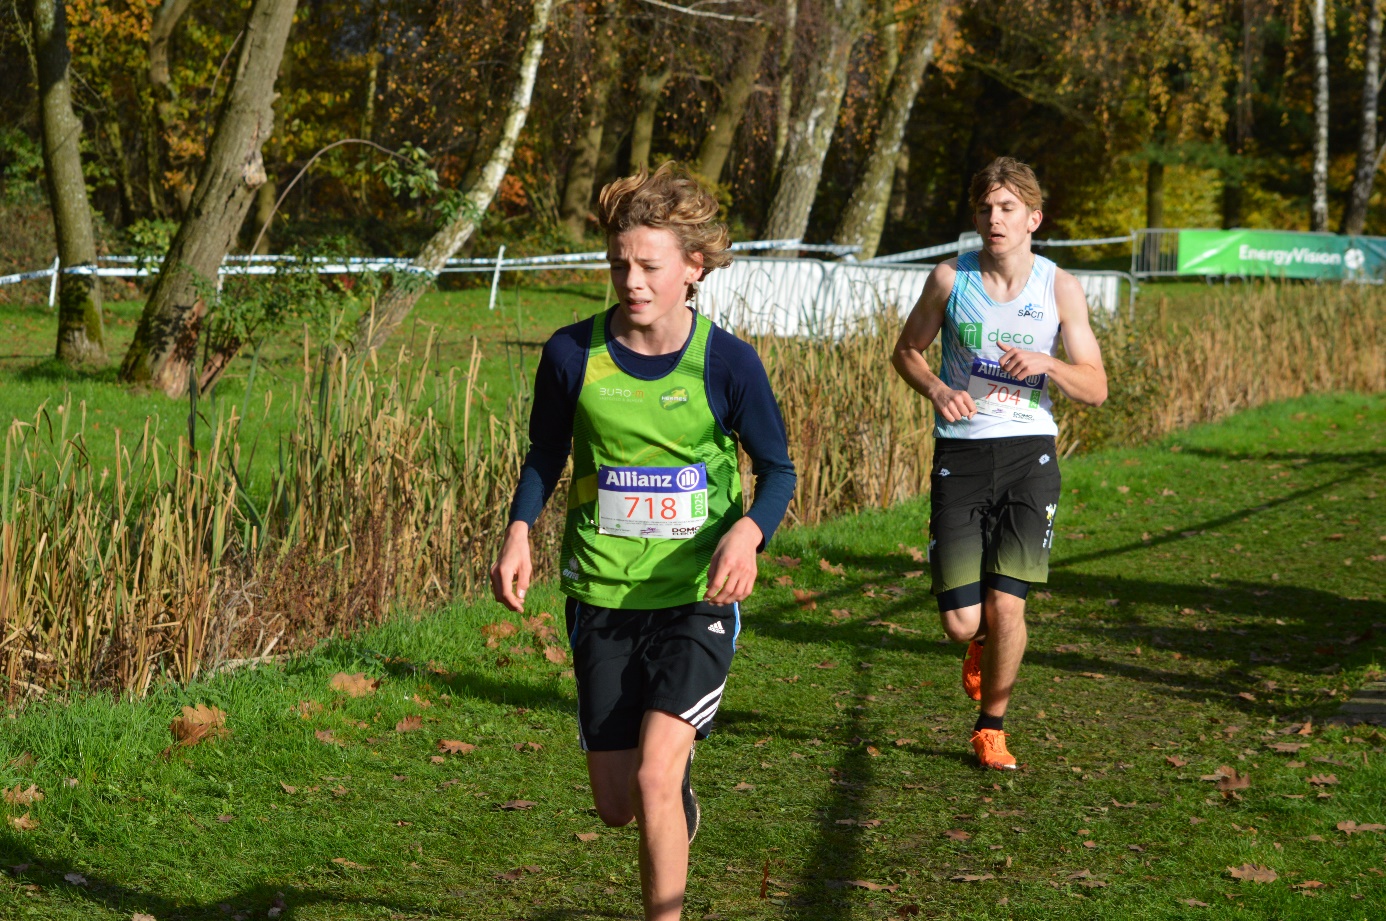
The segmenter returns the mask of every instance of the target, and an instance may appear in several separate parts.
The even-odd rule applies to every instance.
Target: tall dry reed
[[[379,368],[329,349],[311,360],[306,346],[302,379],[289,396],[297,425],[281,443],[278,470],[265,494],[248,495],[240,488],[242,423],[234,414],[218,423],[203,451],[192,451],[184,434],[168,442],[155,424],[119,436],[114,466],[99,470],[86,451],[87,430],[81,405],[40,406],[32,419],[15,420],[6,434],[0,516],[0,669],[9,699],[47,687],[101,686],[142,691],[160,675],[183,681],[221,664],[255,659],[384,617],[395,606],[418,607],[481,591],[502,530],[525,442],[523,413],[513,401],[500,416],[478,413],[475,386],[482,357],[474,346],[468,368],[439,371],[426,362]],[[1112,386],[1108,404],[1093,410],[1056,398],[1061,450],[1144,442],[1192,422],[1218,419],[1237,410],[1314,391],[1386,389],[1385,294],[1374,288],[1282,285],[1213,292],[1198,323],[1167,323],[1157,309],[1137,325],[1119,320],[1097,326]],[[888,505],[927,491],[933,411],[888,366],[900,319],[887,310],[834,341],[754,336],[784,414],[800,482],[789,523],[813,523],[851,510]],[[534,530],[539,577],[551,574],[562,522],[564,484]]]

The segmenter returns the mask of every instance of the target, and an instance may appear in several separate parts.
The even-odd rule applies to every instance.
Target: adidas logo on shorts
[[[709,631],[720,635],[725,635],[725,630],[720,621],[714,621],[708,628]]]

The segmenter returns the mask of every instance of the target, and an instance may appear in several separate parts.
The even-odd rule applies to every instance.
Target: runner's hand
[[[1003,354],[999,362],[1002,369],[1014,379],[1019,380],[1035,375],[1046,374],[1051,371],[1054,360],[1052,356],[1043,353],[1019,349],[1008,344],[1000,343]]]
[[[712,556],[709,568],[708,587],[704,597],[710,603],[722,605],[740,602],[751,594],[757,575],[756,552],[764,536],[753,520],[743,517],[721,538]]]
[[[525,522],[515,521],[507,527],[500,554],[490,571],[493,594],[496,600],[512,611],[522,613],[524,599],[532,574],[532,563],[529,539],[529,527]]]
[[[930,399],[935,409],[935,413],[950,423],[972,418],[978,411],[974,401],[970,394],[965,391],[952,389],[940,381],[934,393],[930,394]]]

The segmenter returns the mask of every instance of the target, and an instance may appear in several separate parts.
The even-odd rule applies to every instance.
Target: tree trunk
[[[907,214],[908,198],[908,176],[910,165],[910,147],[902,142],[896,161],[890,199],[888,207],[888,217],[891,222],[898,223],[904,220]]]
[[[1310,229],[1314,231],[1326,231],[1328,226],[1328,145],[1329,115],[1329,73],[1327,48],[1325,0],[1313,0],[1312,14],[1313,36],[1313,49],[1315,65],[1315,93],[1314,98],[1315,130]]]
[[[167,214],[167,206],[163,181],[164,164],[167,156],[167,139],[173,99],[169,64],[171,39],[177,24],[192,4],[192,0],[162,0],[151,21],[148,55],[149,108],[144,118],[145,126],[144,145],[150,207],[154,214]]]
[[[780,79],[777,104],[775,145],[771,167],[772,177],[777,177],[782,163],[792,121],[793,95],[793,55],[796,41],[798,0],[785,0],[785,20],[778,60]]]
[[[94,266],[96,254],[91,212],[81,164],[80,147],[81,123],[73,112],[69,79],[69,54],[64,0],[33,0],[31,12],[39,91],[43,157],[60,263],[58,328],[56,350],[58,360],[72,364],[87,363],[102,364],[106,363],[99,277],[94,274],[73,274],[65,271],[78,266]]]
[[[1242,0],[1242,34],[1241,57],[1232,116],[1228,121],[1230,151],[1238,160],[1224,171],[1222,195],[1222,222],[1224,229],[1239,227],[1243,221],[1244,197],[1244,158],[1253,133],[1253,93],[1257,66],[1260,56],[1260,41],[1262,14],[1260,7],[1261,0]]]
[[[875,256],[884,226],[894,180],[896,165],[911,112],[926,70],[933,57],[936,40],[948,7],[948,0],[935,0],[935,8],[929,20],[915,23],[891,80],[884,101],[884,109],[865,167],[842,215],[833,240],[837,244],[861,246],[857,259],[869,259]]]
[[[762,234],[767,239],[803,238],[806,228],[821,177],[823,165],[835,128],[846,87],[852,48],[862,29],[862,0],[821,0],[821,34],[814,55],[815,66],[811,69],[789,135],[777,187]]]
[[[886,104],[889,88],[900,62],[901,55],[899,38],[900,24],[896,17],[895,0],[878,0],[877,19],[885,23],[877,30],[877,38],[881,46],[876,77],[876,85],[878,89],[878,103]]]
[[[220,266],[242,226],[256,191],[266,180],[260,148],[272,133],[274,86],[296,7],[296,0],[255,0],[248,17],[239,55],[196,188],[160,271],[121,369],[120,379],[126,383],[151,384],[173,397],[186,393],[202,319],[206,312],[205,289],[214,284]]]
[[[697,158],[697,172],[712,183],[718,182],[728,157],[734,136],[751,96],[769,38],[769,31],[765,26],[755,27],[740,53],[729,82],[722,92],[718,108],[701,144]]]
[[[1365,65],[1359,146],[1354,179],[1343,221],[1342,233],[1360,236],[1363,232],[1377,166],[1377,111],[1380,88],[1379,73],[1382,33],[1382,0],[1371,0],[1365,54]]]
[[[581,130],[574,145],[560,209],[560,219],[574,239],[581,239],[585,231],[607,115],[608,102],[619,70],[619,58],[615,36],[601,37],[591,91],[585,105]]]
[[[255,255],[265,255],[271,253],[271,234],[268,226],[272,220],[278,195],[277,183],[266,174],[266,180],[256,189],[252,222],[253,240],[259,238],[254,250]]]
[[[518,138],[526,120],[544,46],[545,36],[554,0],[533,0],[533,16],[516,83],[510,97],[504,131],[477,183],[466,192],[463,207],[458,209],[457,216],[426,243],[412,264],[416,270],[434,276],[472,234],[491,203],[509,166]],[[374,312],[362,318],[358,326],[356,343],[359,349],[374,349],[380,347],[408,314],[424,290],[424,286],[416,284],[395,284],[381,297]]]
[[[639,96],[639,108],[632,127],[630,161],[631,171],[649,167],[654,125],[660,99],[664,89],[672,74],[672,67],[667,63],[657,72],[641,74],[638,82]]]
[[[1146,227],[1152,229],[1162,228],[1164,224],[1164,181],[1165,165],[1161,160],[1150,159],[1147,164],[1146,217]]]

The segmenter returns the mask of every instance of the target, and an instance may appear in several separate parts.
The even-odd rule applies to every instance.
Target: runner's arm
[[[967,392],[952,389],[930,368],[924,353],[937,337],[943,326],[956,272],[956,260],[948,260],[935,267],[928,277],[922,294],[907,319],[891,357],[892,366],[913,389],[930,400],[937,414],[950,423],[971,417],[977,413],[976,404]]]
[[[1043,353],[1018,349],[1001,343],[1003,355],[999,363],[1007,373],[1018,379],[1037,374],[1045,374],[1069,398],[1088,405],[1100,406],[1109,393],[1099,345],[1089,323],[1086,297],[1077,278],[1059,269],[1055,278],[1055,296],[1059,313],[1061,336],[1069,362]]]

